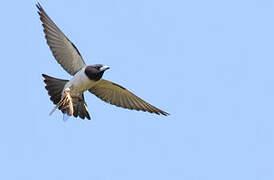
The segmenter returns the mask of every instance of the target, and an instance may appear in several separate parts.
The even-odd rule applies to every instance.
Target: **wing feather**
[[[168,115],[168,113],[159,109],[152,105],[146,102],[129,91],[123,87],[115,83],[102,79],[101,78],[100,82],[90,89],[88,90],[96,96],[104,101],[116,106],[125,108],[129,109],[133,109],[139,111],[139,110],[157,114]]]
[[[40,4],[39,3],[36,5],[38,9],[38,13],[42,22],[42,24],[47,42],[54,56],[57,61],[69,74],[73,75],[75,74],[84,67],[85,67],[85,62],[84,62],[80,53],[73,43],[67,38],[57,26],[50,18],[46,13]]]

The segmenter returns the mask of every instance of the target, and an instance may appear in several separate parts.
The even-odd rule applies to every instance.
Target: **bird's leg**
[[[50,113],[50,115],[58,108],[60,107],[61,111],[63,109],[67,109],[68,107],[69,111],[68,113],[71,117],[73,115],[74,111],[73,105],[72,98],[70,94],[70,89],[68,88],[67,87],[64,91],[65,95],[57,104],[54,108]]]

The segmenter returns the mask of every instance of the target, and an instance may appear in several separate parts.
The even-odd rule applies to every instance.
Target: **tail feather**
[[[44,76],[44,81],[46,85],[45,87],[48,92],[50,99],[56,106],[51,112],[51,115],[57,108],[60,110],[65,114],[72,115],[75,117],[79,117],[78,116],[83,119],[88,118],[86,119],[90,119],[90,116],[86,107],[86,104],[84,99],[84,95],[82,93],[82,96],[78,97],[72,97],[73,108],[72,112],[71,109],[70,111],[68,106],[61,106],[57,105],[60,104],[64,98],[62,100],[62,93],[65,85],[68,81],[69,80],[58,79],[53,77],[47,76],[49,75],[42,74],[43,78]]]
[[[46,85],[45,87],[48,92],[49,96],[50,96],[50,100],[53,101],[54,104],[57,104],[61,99],[63,89],[65,85],[68,81],[68,80],[59,79],[51,77],[45,74],[43,74],[41,75],[45,78],[44,83],[45,81]]]
[[[79,108],[78,110],[79,105],[75,103],[73,105],[74,111],[73,116],[75,117],[79,116],[78,115]]]

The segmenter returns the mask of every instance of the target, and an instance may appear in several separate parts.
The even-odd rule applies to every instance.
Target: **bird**
[[[90,120],[91,118],[89,114],[84,96],[84,92],[88,91],[100,99],[115,106],[133,110],[148,112],[166,116],[170,114],[154,106],[143,100],[122,86],[108,80],[102,78],[103,74],[111,67],[102,64],[86,65],[78,49],[57,26],[47,14],[41,5],[37,3],[38,12],[42,25],[47,44],[56,60],[62,67],[66,71],[72,76],[70,80],[59,79],[45,74],[42,74],[45,83],[45,87],[51,100],[55,106],[50,114],[52,114],[57,108],[65,115],[77,117]]]

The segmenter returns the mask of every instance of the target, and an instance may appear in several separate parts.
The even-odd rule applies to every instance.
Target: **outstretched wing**
[[[76,74],[79,70],[85,67],[85,63],[82,58],[81,55],[75,46],[62,32],[50,18],[46,13],[40,4],[39,3],[36,5],[39,11],[38,12],[41,21],[44,28],[44,31],[47,42],[54,56],[57,61],[68,73],[72,75]]]
[[[151,113],[155,113],[159,115],[161,114],[166,116],[168,113],[161,110],[146,102],[129,91],[123,87],[115,83],[102,79],[101,78],[100,82],[90,89],[88,90],[92,93],[99,98],[108,103],[121,107],[133,110],[133,109],[139,111],[139,110],[144,111],[150,112]]]

